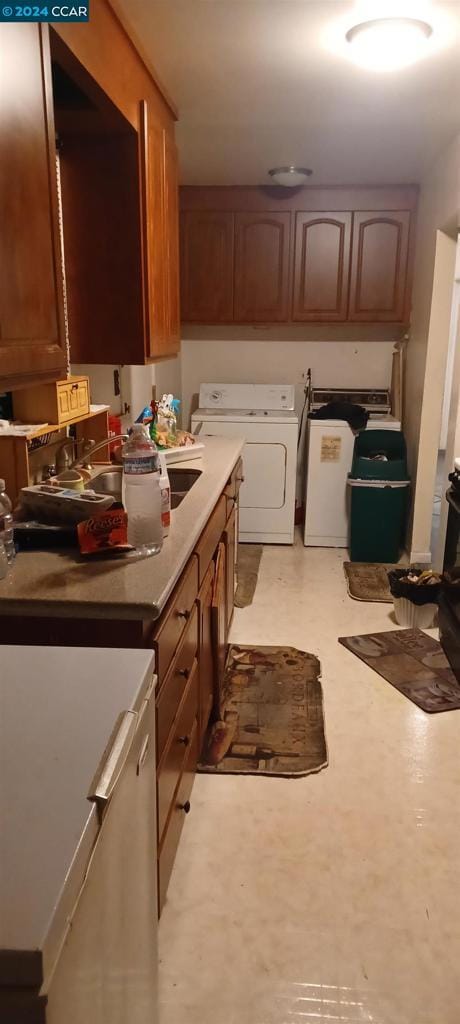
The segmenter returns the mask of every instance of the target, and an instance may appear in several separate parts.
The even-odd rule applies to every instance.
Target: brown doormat
[[[313,655],[288,646],[233,646],[229,650],[224,681],[223,704],[223,723],[217,723],[211,728],[199,772],[227,774],[251,774],[273,776],[304,776],[327,766],[328,760],[324,728],[322,689],[320,679],[320,663]]]
[[[257,583],[259,570],[263,549],[263,545],[242,543],[238,545],[237,560],[237,585],[234,602],[236,607],[243,608],[252,604]]]
[[[418,629],[405,629],[393,631],[339,638],[339,642],[351,651],[424,711],[430,713],[446,711],[460,708],[460,687],[450,667],[440,643]]]
[[[380,602],[391,603],[393,599],[390,592],[387,573],[391,570],[396,568],[395,564],[348,562],[344,562],[344,569],[347,582],[349,596],[356,600],[368,602]]]

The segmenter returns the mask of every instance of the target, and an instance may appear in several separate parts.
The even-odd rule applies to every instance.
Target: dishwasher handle
[[[124,711],[119,716],[90,787],[87,799],[103,806],[108,803],[125,764],[138,724],[138,713],[134,711]]]

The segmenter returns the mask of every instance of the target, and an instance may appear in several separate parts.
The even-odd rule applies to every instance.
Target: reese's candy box
[[[123,508],[119,508],[106,510],[78,524],[77,530],[81,554],[94,554],[103,552],[131,550],[132,546],[128,544],[127,532],[128,522],[127,514]]]

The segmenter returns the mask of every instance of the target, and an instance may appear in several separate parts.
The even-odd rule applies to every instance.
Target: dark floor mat
[[[396,568],[395,564],[348,562],[344,562],[344,569],[347,582],[349,596],[357,601],[391,603],[392,598],[388,581],[388,571]]]
[[[303,776],[326,767],[328,762],[324,726],[322,689],[320,679],[320,663],[315,656],[291,647],[267,646],[260,647],[232,645],[229,650],[224,683],[223,708],[223,722],[211,729],[204,758],[207,763],[202,763],[198,770],[203,772],[257,774],[275,776]]]
[[[424,711],[430,713],[446,711],[460,708],[460,686],[451,669],[440,643],[417,629],[404,629],[394,631],[339,638],[339,642],[373,669],[381,676]]]
[[[234,602],[236,607],[241,608],[246,607],[252,604],[258,580],[259,569],[263,550],[263,545],[242,543],[238,546],[236,575],[237,573],[237,585]]]

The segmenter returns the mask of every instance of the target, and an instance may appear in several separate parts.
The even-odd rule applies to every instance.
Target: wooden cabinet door
[[[350,321],[389,322],[404,322],[408,317],[407,301],[409,236],[411,211],[369,212],[355,212],[353,221],[352,265],[349,316]]]
[[[349,281],[352,213],[323,213],[297,212],[296,217],[293,308],[292,317],[294,321],[345,321],[347,316]]]
[[[199,594],[200,631],[199,642],[199,717],[200,749],[204,739],[206,730],[214,703],[214,665],[212,619],[212,605],[213,597],[215,564],[212,560]]]
[[[142,186],[145,316],[145,351],[146,361],[152,361],[177,354],[179,347],[178,278],[178,191],[177,158],[175,146],[164,128],[153,120],[146,102],[142,100],[140,115],[140,153]]]
[[[212,602],[212,630],[213,646],[216,714],[220,717],[223,680],[227,651],[227,619],[226,612],[227,608],[226,591],[226,552],[225,545],[222,541],[219,545],[216,562]]]
[[[228,520],[226,527],[224,536],[226,549],[226,617],[227,639],[233,617],[234,609],[234,600],[236,580],[236,553],[237,539],[236,535],[237,527],[237,507],[235,506]]]
[[[60,252],[51,73],[48,28],[33,23],[15,24],[3,23],[0,27],[0,128],[1,148],[0,173],[0,391],[17,383],[30,383],[35,378],[57,378],[66,370],[65,336],[61,261]]]
[[[228,211],[188,210],[181,214],[181,317],[183,321],[208,323],[231,322],[233,318],[233,273],[234,251],[234,214]]]
[[[241,322],[279,322],[288,320],[288,296],[290,213],[254,213],[236,213],[235,218],[235,287],[234,320]]]
[[[179,211],[178,207],[179,187],[178,153],[176,144],[170,136],[166,136],[165,145],[165,213],[167,257],[166,264],[166,306],[167,316],[164,354],[169,356],[176,355],[180,348],[180,311],[179,288]]]

